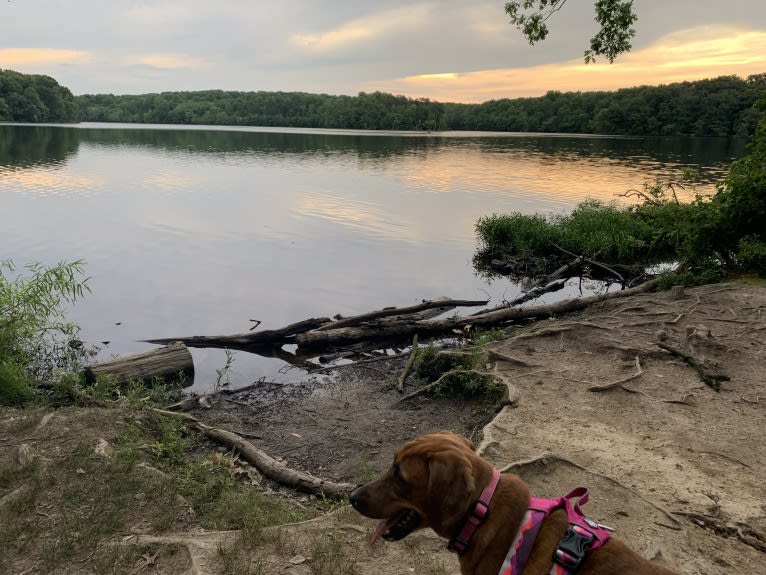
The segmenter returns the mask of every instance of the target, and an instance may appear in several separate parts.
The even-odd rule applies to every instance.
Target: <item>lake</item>
[[[742,140],[675,138],[628,138],[537,134],[380,132],[101,124],[54,126],[0,124],[0,212],[3,224],[0,257],[20,263],[86,259],[92,292],[69,315],[83,327],[83,340],[102,347],[101,358],[151,349],[137,340],[175,336],[232,334],[246,331],[259,319],[262,329],[276,328],[311,317],[358,314],[383,307],[411,305],[436,296],[470,299],[492,298],[492,306],[521,292],[508,280],[485,281],[474,272],[470,260],[477,246],[473,228],[477,218],[494,213],[565,213],[585,198],[618,199],[617,194],[691,167],[700,171],[699,191],[712,193],[732,160],[745,153]],[[287,382],[301,376],[280,361],[237,352],[230,376],[234,386],[261,378]],[[225,361],[222,350],[192,350],[197,371],[195,390],[206,390]]]

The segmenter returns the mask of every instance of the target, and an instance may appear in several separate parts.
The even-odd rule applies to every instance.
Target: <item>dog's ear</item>
[[[468,439],[461,435],[452,432],[448,430],[442,430],[437,433],[448,437],[455,442],[463,446],[467,447],[470,451],[475,451],[475,445]]]
[[[433,528],[438,532],[438,527],[448,528],[453,526],[466,514],[475,486],[472,464],[469,457],[459,451],[450,450],[436,452],[428,456],[428,512]]]

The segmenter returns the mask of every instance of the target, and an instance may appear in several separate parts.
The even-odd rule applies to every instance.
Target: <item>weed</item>
[[[259,560],[254,560],[248,552],[236,543],[232,546],[218,546],[218,554],[222,561],[222,571],[223,575],[265,575],[269,572],[263,562]]]
[[[226,347],[225,351],[225,363],[223,367],[219,369],[216,369],[216,381],[213,386],[213,390],[217,391],[230,385],[230,372],[235,360],[234,352]]]

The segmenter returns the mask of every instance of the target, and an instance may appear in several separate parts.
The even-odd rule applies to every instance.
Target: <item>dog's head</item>
[[[473,444],[469,440],[450,432],[443,431],[414,439],[403,446],[395,455],[393,464],[384,476],[352,491],[349,498],[352,505],[361,514],[374,519],[382,519],[373,536],[373,542],[381,537],[390,541],[400,540],[417,529],[430,527],[439,535],[449,537],[468,513],[483,487],[482,478],[491,473],[491,465],[476,455]]]

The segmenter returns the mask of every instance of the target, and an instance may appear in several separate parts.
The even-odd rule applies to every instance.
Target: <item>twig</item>
[[[412,347],[410,355],[400,376],[397,383],[396,388],[400,393],[403,393],[405,381],[411,369],[418,352],[418,337],[417,333],[413,335],[412,343]]]
[[[623,384],[636,378],[642,375],[643,372],[638,355],[635,357],[636,373],[611,383],[602,385],[597,385],[587,388],[587,391],[596,392],[600,392],[615,388],[616,387],[622,387]]]

